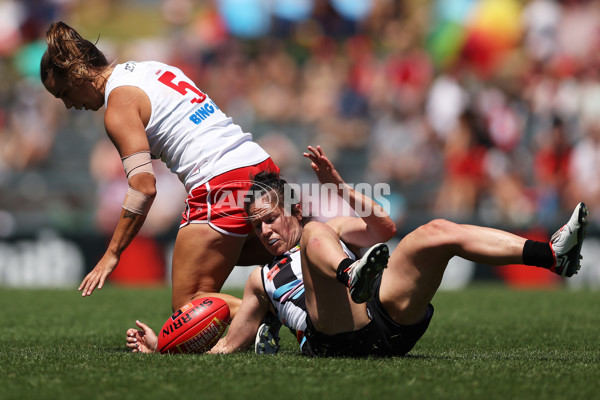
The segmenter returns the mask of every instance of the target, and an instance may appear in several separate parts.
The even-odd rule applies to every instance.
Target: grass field
[[[294,339],[287,331],[282,332],[282,351],[277,356],[258,356],[251,353],[223,356],[195,355],[146,355],[128,353],[124,345],[125,329],[133,327],[136,317],[158,329],[169,315],[170,291],[166,289],[131,290],[108,287],[88,298],[81,298],[76,290],[24,290],[0,289],[0,322],[2,326],[0,341],[0,399],[319,399],[600,399],[600,293],[588,291],[513,291],[497,286],[477,286],[462,291],[438,293],[434,301],[436,312],[429,330],[408,357],[392,359],[308,359],[299,355]]]

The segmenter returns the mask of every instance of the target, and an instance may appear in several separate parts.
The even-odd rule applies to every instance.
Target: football
[[[226,302],[220,298],[212,297],[203,297],[192,301],[183,306],[167,319],[158,336],[158,349],[160,353],[202,353],[208,351],[219,339],[227,328],[230,317],[230,311]]]

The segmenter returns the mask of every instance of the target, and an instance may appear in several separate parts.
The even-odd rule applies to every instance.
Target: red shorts
[[[234,236],[246,236],[252,229],[244,209],[244,196],[252,184],[251,177],[263,171],[279,173],[279,169],[269,157],[264,161],[258,164],[229,171],[215,177],[193,189],[186,200],[186,209],[182,214],[180,228],[192,223],[205,223],[221,233]]]

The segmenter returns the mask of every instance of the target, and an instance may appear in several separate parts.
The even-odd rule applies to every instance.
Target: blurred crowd
[[[391,215],[400,223],[411,225],[436,217],[520,229],[539,224],[555,227],[581,199],[594,211],[600,199],[600,2],[588,0],[211,0],[141,0],[85,2],[81,0],[0,0],[0,133],[0,237],[43,224],[54,224],[65,229],[111,231],[127,187],[116,151],[106,142],[100,114],[69,111],[44,91],[39,81],[39,59],[44,49],[44,33],[51,21],[62,20],[79,30],[115,60],[159,60],[179,67],[229,115],[267,149],[291,182],[310,182],[314,179],[301,153],[307,144],[321,144],[349,183],[390,183]],[[146,229],[159,233],[177,225],[185,194],[169,174],[160,172],[158,197]],[[153,9],[158,17],[151,24],[127,19],[137,15],[150,15]],[[109,26],[128,26],[126,33],[103,30],[103,20]],[[93,23],[83,17],[94,13]]]

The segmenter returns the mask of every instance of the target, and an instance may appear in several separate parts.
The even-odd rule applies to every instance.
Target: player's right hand
[[[101,290],[108,276],[116,267],[118,263],[118,257],[106,253],[96,266],[83,280],[78,289],[80,291],[82,291],[82,297],[91,295],[96,288]]]

